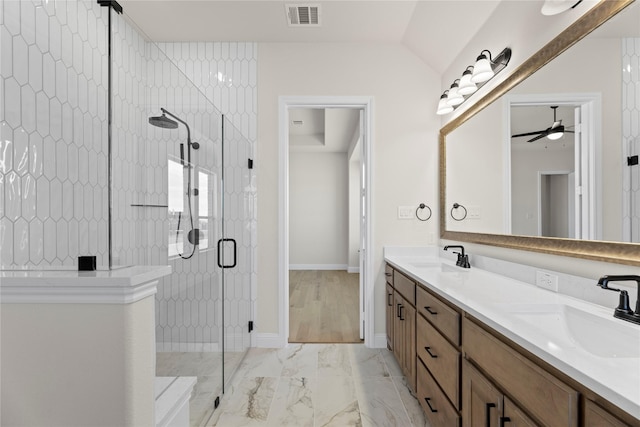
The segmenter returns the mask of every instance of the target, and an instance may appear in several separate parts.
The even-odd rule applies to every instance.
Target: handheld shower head
[[[162,128],[167,129],[175,129],[178,127],[178,123],[170,118],[166,117],[165,113],[163,112],[162,116],[149,117],[148,121],[151,125]]]

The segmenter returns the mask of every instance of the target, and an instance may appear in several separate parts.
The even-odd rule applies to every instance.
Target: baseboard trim
[[[347,264],[289,264],[289,270],[347,270]]]
[[[348,273],[358,273],[360,272],[360,268],[358,267],[348,267],[347,270]]]
[[[386,333],[382,333],[384,334],[375,334],[374,337],[374,348],[387,348],[387,340]]]
[[[256,333],[254,339],[253,343],[253,347],[260,348],[284,348],[287,344],[287,340],[279,334],[275,333]]]

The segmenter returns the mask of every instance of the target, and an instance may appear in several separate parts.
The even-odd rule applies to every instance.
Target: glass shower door
[[[223,269],[223,316],[224,342],[223,353],[225,369],[224,374],[224,385],[226,386],[237,368],[250,344],[250,333],[253,326],[251,322],[252,316],[252,275],[253,267],[252,252],[254,233],[254,178],[250,143],[225,116],[222,121],[223,129],[223,232],[224,238],[219,242],[221,262],[219,266]]]

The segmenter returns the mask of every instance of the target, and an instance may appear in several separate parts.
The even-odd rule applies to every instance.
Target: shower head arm
[[[163,113],[168,115],[172,117],[174,119],[181,123],[186,127],[187,131],[187,143],[189,147],[191,146],[190,131],[190,129],[187,123],[172,113],[167,110],[163,108],[159,108]]]

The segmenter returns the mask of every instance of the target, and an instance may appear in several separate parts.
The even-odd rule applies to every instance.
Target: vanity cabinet
[[[520,426],[615,427],[640,425],[636,418],[599,396],[583,384],[561,372],[494,329],[430,289],[428,285],[417,283],[387,264],[386,270],[387,342],[431,425],[436,426],[467,426],[516,427]]]

